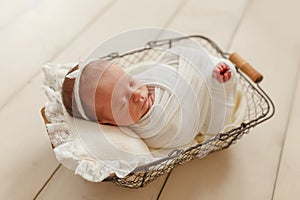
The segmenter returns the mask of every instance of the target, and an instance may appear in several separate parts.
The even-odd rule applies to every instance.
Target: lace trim
[[[43,89],[50,102],[45,102],[45,116],[50,123],[46,124],[46,128],[51,142],[53,144],[56,157],[64,166],[72,170],[77,174],[90,181],[95,182],[100,182],[109,176],[113,174],[121,178],[123,178],[131,172],[138,166],[145,164],[150,161],[153,161],[153,158],[141,157],[135,160],[130,161],[118,160],[97,160],[90,155],[84,148],[75,134],[72,133],[66,119],[66,112],[64,109],[61,98],[61,88],[64,76],[75,64],[58,65],[52,64],[46,64],[43,68],[45,78],[44,81]]]

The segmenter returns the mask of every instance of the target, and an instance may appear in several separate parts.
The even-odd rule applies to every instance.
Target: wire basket
[[[242,124],[238,127],[226,132],[217,134],[217,135],[202,143],[184,150],[178,149],[170,153],[168,157],[159,160],[137,168],[130,174],[123,178],[119,178],[115,176],[108,177],[105,181],[110,181],[122,186],[133,188],[143,187],[152,181],[165,174],[170,172],[174,168],[179,165],[181,165],[195,158],[203,157],[210,153],[228,148],[245,134],[249,133],[250,129],[269,119],[274,115],[275,109],[273,102],[270,98],[258,84],[262,80],[262,76],[247,63],[239,57],[240,59],[235,63],[237,70],[237,77],[238,83],[246,95],[247,101],[247,112]],[[162,49],[167,49],[178,45],[186,40],[192,40],[200,44],[210,53],[216,56],[228,59],[233,55],[225,52],[220,49],[215,42],[206,37],[199,35],[193,35],[191,36],[152,41],[148,42],[144,48],[134,50],[123,54],[113,53],[101,58],[102,59],[112,60],[125,68],[131,65],[142,61],[155,60],[160,54]]]
[[[191,147],[185,150],[181,149],[177,149],[173,151],[166,157],[148,164],[138,167],[128,175],[122,178],[112,175],[103,181],[110,181],[122,186],[133,188],[138,188],[143,187],[154,180],[163,175],[170,172],[174,168],[179,165],[181,165],[195,158],[203,157],[213,152],[227,148],[241,138],[245,134],[249,133],[250,129],[269,119],[274,115],[275,109],[273,102],[270,98],[259,85],[259,83],[262,79],[262,75],[258,72],[237,54],[230,54],[223,51],[217,46],[217,44],[208,38],[200,35],[191,35],[191,36],[168,39],[152,41],[148,42],[144,48],[134,50],[120,54],[116,52],[103,57],[101,59],[109,60],[121,65],[125,68],[142,61],[153,61],[161,55],[161,51],[182,44],[186,41],[191,40],[201,45],[210,53],[218,57],[229,59],[235,64],[237,71],[237,77],[238,83],[246,97],[247,101],[247,110],[243,122],[240,126],[226,132],[220,133],[206,140],[200,144]]]

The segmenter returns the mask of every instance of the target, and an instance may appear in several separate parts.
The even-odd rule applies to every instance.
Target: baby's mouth
[[[145,98],[145,99],[142,105],[141,109],[143,110],[145,106],[148,106],[149,105],[148,100],[149,102],[149,97]],[[148,108],[146,111],[147,113]]]
[[[144,114],[145,114],[149,111],[153,104],[154,100],[154,96],[153,94],[149,94],[145,100],[141,108],[141,109],[146,111],[145,112]]]

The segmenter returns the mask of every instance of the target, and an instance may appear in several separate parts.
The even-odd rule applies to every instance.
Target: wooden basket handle
[[[255,69],[239,55],[236,53],[231,53],[229,56],[229,60],[232,62],[247,75],[250,79],[256,83],[258,83],[262,81],[263,79],[263,75]]]

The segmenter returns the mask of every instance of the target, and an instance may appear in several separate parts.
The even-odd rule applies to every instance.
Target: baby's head
[[[152,105],[154,98],[153,94],[149,92],[148,87],[132,77],[128,74],[118,65],[102,60],[96,60],[89,63],[83,70],[81,74],[79,86],[79,94],[82,106],[87,117],[91,120],[104,124],[108,124],[122,126],[127,126],[136,122],[144,115],[145,115]],[[75,78],[71,78],[65,77],[62,89],[62,98],[64,106],[69,114],[75,117],[83,118],[77,108],[77,105],[74,98],[74,88]],[[79,67],[75,66],[68,74],[76,70]]]

